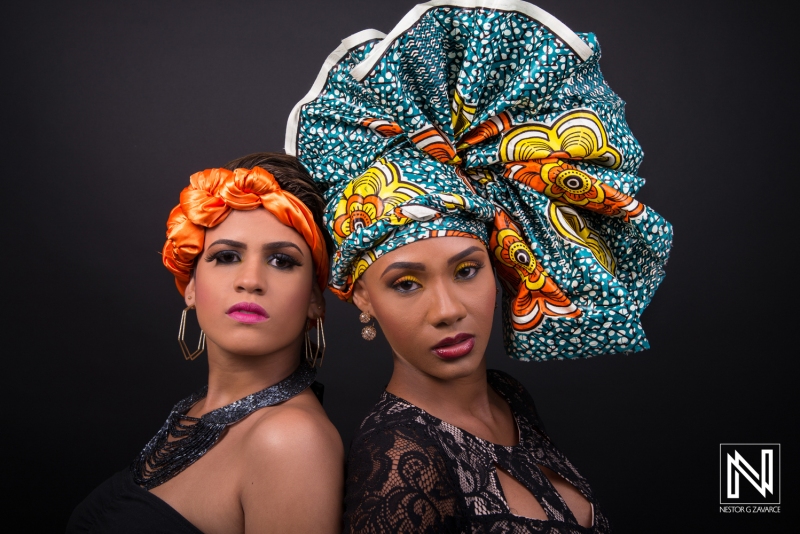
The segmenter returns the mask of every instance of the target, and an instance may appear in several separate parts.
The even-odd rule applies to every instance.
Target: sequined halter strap
[[[228,405],[209,412],[198,418],[185,415],[187,411],[207,394],[207,386],[198,392],[177,403],[159,432],[152,438],[131,465],[134,482],[145,489],[152,489],[171,479],[201,457],[216,444],[225,428],[236,423],[257,410],[283,402],[297,395],[312,385],[316,376],[316,370],[303,361],[292,374],[277,384],[247,396]]]

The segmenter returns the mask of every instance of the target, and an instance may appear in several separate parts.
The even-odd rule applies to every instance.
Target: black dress
[[[162,428],[127,469],[118,473],[93,490],[73,511],[66,529],[67,534],[87,533],[130,534],[197,534],[202,532],[167,503],[147,490],[168,480],[196,461],[221,439],[224,429],[246,417],[256,410],[283,402],[310,387],[322,404],[324,387],[313,380],[317,371],[302,361],[300,366],[288,377],[278,383],[230,404],[207,413],[199,418],[186,416],[187,411],[207,393],[206,387],[176,404]],[[187,450],[182,449],[178,444],[187,444]]]
[[[550,440],[543,430],[530,395],[520,383],[505,373],[491,370],[487,374],[490,386],[508,402],[519,429],[519,443],[514,446],[502,446],[488,442],[435,417],[386,391],[362,424],[353,442],[348,459],[345,507],[345,532],[385,534],[406,532],[421,533],[463,532],[468,533],[602,533],[610,531],[608,522],[597,503],[587,482]],[[512,514],[504,497],[495,469],[495,464],[509,473],[535,496],[547,515],[548,520],[531,519]],[[537,464],[551,469],[579,490],[593,507],[593,526],[586,528],[579,525],[567,505]]]
[[[80,533],[157,534],[198,534],[202,532],[163,500],[134,483],[131,470],[125,468],[96,488],[73,512],[66,529],[67,534]]]

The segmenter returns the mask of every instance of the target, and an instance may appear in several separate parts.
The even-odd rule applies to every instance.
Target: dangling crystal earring
[[[373,340],[376,336],[376,330],[373,323],[363,327],[361,332],[362,338],[368,341]],[[365,311],[360,314],[359,319],[361,323],[368,323],[372,318],[370,314]]]
[[[183,310],[179,329],[178,340],[183,354],[186,360],[194,360],[202,353],[205,348],[206,342],[206,337],[204,331],[201,331],[197,349],[193,353],[189,350],[184,340],[185,330],[185,326],[187,311],[191,309],[195,309],[195,305],[190,305]]]

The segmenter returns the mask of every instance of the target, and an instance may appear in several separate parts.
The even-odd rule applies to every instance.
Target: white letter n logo
[[[727,498],[739,498],[739,474],[741,473],[762,496],[766,498],[766,491],[773,493],[773,449],[761,449],[761,473],[760,477],[756,470],[741,457],[738,451],[734,451],[734,457],[727,453]]]

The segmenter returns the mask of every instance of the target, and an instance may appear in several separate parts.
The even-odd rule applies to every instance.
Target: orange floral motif
[[[374,118],[360,119],[359,124],[367,127],[384,137],[392,137],[403,133],[402,128],[397,123],[392,121]]]
[[[387,219],[393,225],[406,224],[410,219],[394,208],[412,198],[427,193],[421,187],[402,180],[400,169],[393,163],[381,158],[363,174],[348,184],[343,193],[334,214],[333,237],[339,243],[354,232],[371,225],[379,219]]]
[[[462,139],[458,147],[459,150],[476,145],[484,141],[497,135],[510,128],[513,124],[509,113],[502,112],[497,115],[490,118],[469,131]]]
[[[443,163],[456,165],[460,163],[461,159],[457,154],[455,149],[448,139],[432,124],[410,135],[411,141],[421,150],[425,152],[435,159]]]
[[[523,332],[533,330],[540,326],[545,317],[577,317],[582,313],[560,289],[536,259],[521,234],[521,230],[504,211],[499,209],[495,217],[494,227],[490,240],[489,248],[496,260],[495,264],[498,276],[507,291],[517,293],[510,310],[511,316],[511,324],[514,330]]]
[[[640,215],[645,209],[639,202],[574,166],[569,161],[585,161],[614,169],[622,164],[622,156],[616,148],[610,145],[604,124],[592,110],[578,109],[565,113],[553,120],[552,124],[530,123],[514,127],[505,134],[500,144],[499,157],[505,164],[505,176],[521,182],[552,199],[609,216],[620,217],[627,221]]]
[[[634,199],[557,157],[550,157],[538,160],[510,162],[506,164],[505,176],[520,182],[553,199],[609,216],[620,217],[627,221],[640,215],[645,207]]]

